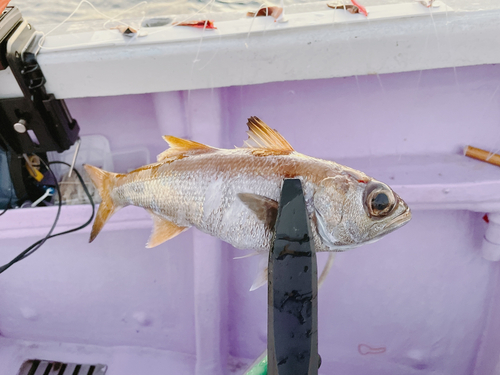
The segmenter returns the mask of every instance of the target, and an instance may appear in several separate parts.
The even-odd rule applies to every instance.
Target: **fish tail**
[[[94,185],[97,189],[101,198],[101,203],[100,205],[94,221],[89,241],[92,242],[99,233],[109,218],[121,207],[114,202],[111,196],[111,192],[114,188],[117,176],[117,173],[108,172],[96,167],[89,165],[83,165],[86,171],[90,177]]]

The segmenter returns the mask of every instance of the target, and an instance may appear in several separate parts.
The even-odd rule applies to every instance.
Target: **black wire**
[[[59,218],[62,202],[61,194],[59,185],[55,176],[49,165],[54,164],[63,164],[71,167],[69,164],[61,161],[57,161],[49,162],[48,165],[41,159],[40,159],[47,169],[52,175],[54,179],[59,201],[58,202],[58,210],[53,224],[46,236],[33,244],[22,252],[8,263],[0,267],[0,274],[16,263],[30,255],[43,245],[48,239],[80,230],[89,225],[93,220],[95,213],[95,208],[93,200],[79,172],[75,168],[73,171],[77,176],[89,200],[92,207],[92,213],[90,218],[83,224],[75,228],[51,235],[55,227]]]
[[[43,163],[54,179],[56,188],[58,195],[59,201],[57,213],[54,221],[49,231],[46,236],[29,247],[22,252],[11,261],[5,265],[0,268],[0,273],[4,272],[14,264],[30,255],[43,245],[47,239],[49,239],[58,221],[60,214],[62,203],[62,199],[58,182],[56,177],[48,165],[40,158],[41,162]]]

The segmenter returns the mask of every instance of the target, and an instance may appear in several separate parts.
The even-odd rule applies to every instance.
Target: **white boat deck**
[[[498,44],[500,8],[474,11],[455,11],[444,2],[436,1],[431,9],[415,2],[368,6],[369,17],[326,8],[326,1],[309,7],[310,11],[287,14],[288,23],[275,22],[271,17],[247,18],[240,12],[209,15],[215,22],[218,30],[207,30],[169,26],[140,30],[149,35],[133,38],[123,36],[116,30],[83,31],[79,29],[56,35],[48,35],[38,58],[47,81],[47,90],[60,98],[133,94],[257,84],[261,83],[389,73],[462,66],[500,63],[500,49],[491,47]],[[0,75],[0,98],[20,96],[20,92],[10,72],[4,70]]]

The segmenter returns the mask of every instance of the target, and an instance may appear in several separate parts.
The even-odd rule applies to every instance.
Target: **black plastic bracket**
[[[317,375],[320,362],[318,351],[317,308],[317,269],[316,258],[301,181],[297,179],[286,179],[283,184],[275,229],[275,236],[269,258],[268,283],[268,375]]]
[[[32,25],[22,18],[21,12],[16,7],[8,6],[0,15],[0,70],[10,69],[23,93],[23,97],[0,99],[0,147],[7,156],[10,179],[14,188],[15,194],[8,193],[10,207],[18,203],[17,198],[21,200],[28,199],[34,194],[39,196],[39,185],[43,180],[35,180],[27,173],[24,167],[26,154],[38,154],[42,159],[46,157],[45,153],[51,151],[61,152],[68,149],[78,139],[79,129],[77,121],[72,118],[64,101],[57,99],[46,91],[45,87],[46,79],[38,63],[37,58],[41,33],[36,32]],[[4,186],[10,186],[4,181]]]
[[[32,25],[22,18],[16,7],[6,7],[7,12],[0,21],[0,52],[1,70],[9,66],[24,96],[23,98],[5,99],[0,100],[0,132],[10,148],[18,155],[25,153],[42,153],[50,151],[61,152],[68,149],[78,138],[79,127],[76,121],[71,116],[63,100],[56,99],[53,95],[46,92],[45,86],[46,80],[36,58],[39,48],[39,41],[42,35],[36,32]],[[3,40],[1,34],[5,34]]]

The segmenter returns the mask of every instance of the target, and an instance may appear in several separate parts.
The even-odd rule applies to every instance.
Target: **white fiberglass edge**
[[[131,39],[120,35],[117,30],[109,30],[47,37],[45,47],[38,55],[38,60],[47,79],[46,89],[60,98],[118,95],[245,85],[280,81],[314,79],[371,74],[377,74],[494,63],[500,63],[500,50],[494,47],[500,34],[499,10],[476,12],[454,12],[439,0],[434,7],[429,9],[416,2],[401,4],[368,7],[369,17],[330,9],[286,15],[288,23],[275,22],[271,17],[227,19],[215,22],[218,30],[205,30],[186,27],[154,28],[148,29],[148,35]],[[3,71],[0,75],[0,97],[14,97],[20,94],[9,72]]]

